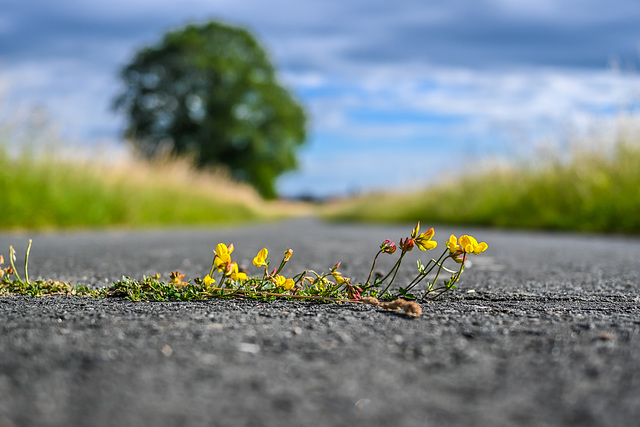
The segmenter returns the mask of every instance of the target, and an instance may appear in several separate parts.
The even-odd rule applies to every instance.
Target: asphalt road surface
[[[436,227],[436,237],[442,248],[450,233],[470,234],[489,244],[489,250],[474,258],[456,290],[437,301],[422,304],[423,315],[416,319],[370,306],[279,302],[227,301],[136,303],[121,299],[94,299],[79,297],[0,297],[0,427],[23,426],[466,426],[640,426],[640,239],[636,237],[498,231],[494,230]],[[0,234],[0,251],[7,259],[9,243],[15,245],[21,258],[28,238],[33,238],[30,275],[102,287],[126,274],[133,277],[179,270],[191,277],[202,277],[208,272],[213,249],[218,242],[235,243],[234,259],[247,266],[260,248],[268,246],[272,260],[291,246],[294,250],[290,271],[313,268],[324,272],[341,259],[344,274],[363,281],[381,241],[408,236],[413,224],[402,226],[330,225],[311,219],[229,228],[138,231]],[[398,283],[410,278],[419,251],[413,250]]]

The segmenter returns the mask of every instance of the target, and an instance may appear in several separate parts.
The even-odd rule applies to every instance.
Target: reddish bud
[[[349,298],[352,299],[358,300],[362,298],[360,293],[362,290],[361,288],[357,286],[353,286],[349,284],[348,284],[346,288],[346,291]]]
[[[397,247],[395,242],[392,242],[388,239],[382,243],[381,247],[381,251],[385,253],[392,254],[396,251]]]
[[[411,251],[414,247],[415,246],[415,242],[414,240],[410,238],[406,238],[406,240],[404,240],[400,239],[399,245],[402,250],[406,252],[407,252]]]
[[[467,259],[466,254],[464,257],[461,252],[461,254],[457,256],[453,256],[453,259],[455,262],[460,264],[466,261]]]

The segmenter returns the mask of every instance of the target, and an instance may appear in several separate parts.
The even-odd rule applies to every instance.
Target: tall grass
[[[121,160],[114,165],[84,160],[73,160],[35,155],[27,151],[12,157],[6,148],[0,144],[0,228],[34,228],[92,226],[151,226],[173,224],[206,224],[222,222],[251,220],[266,216],[267,207],[251,189],[233,182],[222,174],[197,172],[184,160],[170,159],[153,162]]]
[[[199,224],[208,224],[264,219],[304,212],[304,207],[267,203],[251,187],[233,181],[222,171],[203,171],[194,169],[188,160],[168,157],[153,161],[139,159],[130,153],[113,157],[109,152],[90,150],[79,156],[78,148],[87,146],[77,144],[73,147],[61,138],[42,112],[36,109],[25,117],[18,115],[0,121],[0,229],[121,226],[128,227]]]
[[[420,219],[434,223],[478,225],[482,226],[599,232],[640,233],[640,134],[620,132],[615,143],[604,146],[574,149],[567,160],[558,155],[540,162],[498,167],[474,173],[464,173],[461,177],[409,194],[375,194],[338,204],[329,210],[327,216],[332,219],[344,220],[399,222]]]

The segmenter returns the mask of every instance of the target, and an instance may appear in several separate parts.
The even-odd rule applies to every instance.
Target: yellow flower
[[[446,246],[449,250],[451,254],[455,254],[462,251],[462,248],[458,245],[457,238],[452,234],[449,239],[446,243]]]
[[[284,283],[283,286],[286,290],[292,290],[295,285],[295,283],[293,279],[289,278],[287,278]]]
[[[219,243],[216,247],[215,252],[217,256],[224,259],[225,258],[229,258],[231,253],[233,252],[234,248],[233,244],[231,244],[227,247],[228,246],[223,243]]]
[[[215,281],[208,273],[203,280],[203,281],[206,286],[210,286],[213,284],[215,284]]]
[[[288,249],[285,253],[284,258],[284,262],[288,262],[291,257],[293,253],[293,251],[292,249]]]
[[[228,264],[225,272],[225,275],[235,281],[244,281],[248,279],[248,276],[243,272],[239,272],[238,266],[236,262],[231,262],[233,263]]]
[[[215,253],[215,259],[214,263],[216,268],[220,271],[225,270],[228,265],[231,261],[230,255],[233,251],[234,247],[232,243],[228,248],[224,243],[220,243],[216,246]]]
[[[272,278],[277,286],[278,287],[282,287],[287,290],[291,290],[294,287],[295,283],[292,278],[286,278],[280,275],[276,275]]]
[[[169,274],[170,280],[170,282],[176,285],[180,285],[187,284],[182,280],[186,275],[181,273],[178,271],[173,271]]]
[[[342,284],[346,282],[350,282],[350,278],[346,277],[343,277],[341,272],[337,271],[334,272],[330,275],[336,280],[337,284],[341,285]]]
[[[267,263],[268,250],[266,248],[262,248],[253,260],[253,264],[257,267],[265,266],[269,265]]]
[[[327,286],[329,282],[326,278],[319,278],[314,281],[313,278],[308,277],[304,278],[313,284],[316,290],[321,291],[325,291]]]
[[[427,232],[417,235],[414,241],[420,250],[424,251],[433,249],[437,246],[437,242],[431,240],[435,233],[434,229],[430,228]],[[418,230],[419,232],[419,227]]]
[[[239,272],[235,273],[230,276],[232,280],[239,281],[244,281],[248,280],[248,277],[246,273],[242,272]]]
[[[467,253],[472,253],[476,255],[480,254],[488,248],[488,245],[484,242],[478,243],[474,237],[466,235],[460,237],[459,243],[463,251]]]

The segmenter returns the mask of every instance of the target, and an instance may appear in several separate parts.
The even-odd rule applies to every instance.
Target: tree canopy
[[[181,29],[166,33],[159,44],[139,50],[131,62],[122,69],[121,75],[125,88],[115,102],[115,108],[125,113],[127,120],[125,135],[147,157],[168,149],[175,154],[192,156],[198,166],[223,165],[230,169],[235,178],[252,183],[264,197],[275,197],[275,180],[279,174],[297,167],[296,150],[306,139],[306,116],[304,110],[288,90],[278,82],[274,67],[264,50],[247,30],[213,22],[200,25],[189,25]]]

